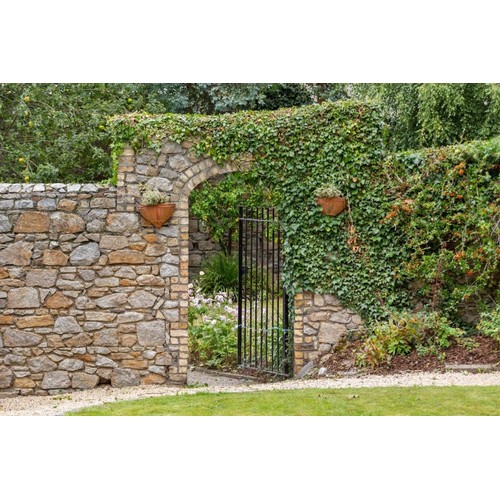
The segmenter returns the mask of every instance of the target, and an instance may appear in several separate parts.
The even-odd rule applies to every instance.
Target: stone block
[[[116,368],[111,375],[111,385],[114,387],[121,387],[136,386],[140,384],[140,376],[138,372],[134,370],[121,368]]]
[[[96,300],[95,302],[97,306],[104,309],[122,306],[127,302],[127,293],[112,293],[114,294],[107,295]]]
[[[11,387],[13,382],[14,378],[13,372],[9,369],[5,367],[0,367],[0,389],[6,389]]]
[[[10,232],[12,228],[12,224],[10,220],[7,216],[0,214],[0,233],[3,233]]]
[[[147,322],[142,322],[137,324],[137,336],[139,344],[146,347],[160,346],[164,346],[166,344],[167,338],[165,326],[165,322],[162,320],[157,320],[153,321]]]
[[[54,324],[54,318],[50,315],[43,315],[39,316],[33,316],[20,318],[16,320],[16,326],[21,329],[25,328],[29,328],[51,326]]]
[[[138,214],[126,213],[113,213],[109,214],[106,220],[106,226],[108,231],[113,233],[130,234],[135,234],[139,228]]]
[[[15,224],[14,228],[14,232],[19,233],[41,233],[48,232],[49,228],[49,218],[47,214],[42,212],[30,211],[21,214],[18,218]]]
[[[81,232],[85,230],[85,222],[82,217],[78,215],[69,213],[59,212],[51,215],[51,231],[68,234],[72,234]]]
[[[24,287],[22,288],[13,288],[8,291],[7,300],[7,309],[36,308],[40,307],[40,300],[37,288],[29,287]]]
[[[100,241],[100,248],[110,250],[118,250],[126,248],[130,242],[128,237],[122,236],[107,235],[103,235]]]
[[[55,371],[51,372],[45,372],[41,385],[42,389],[62,389],[71,387],[71,382],[68,373],[63,371]]]
[[[141,264],[145,262],[145,257],[143,253],[139,251],[135,250],[123,249],[125,250],[120,250],[112,251],[108,256],[108,261],[110,265],[117,264]]]
[[[54,309],[67,309],[73,304],[73,300],[64,295],[63,293],[59,291],[49,296],[45,301],[44,304],[47,308]]]
[[[134,292],[128,297],[128,301],[130,305],[134,308],[151,308],[156,303],[157,297],[151,293],[141,290],[140,291]]]
[[[93,264],[97,262],[100,256],[100,252],[98,243],[93,242],[92,243],[84,244],[79,246],[71,252],[70,257],[70,264],[77,266],[88,266]]]
[[[53,287],[55,285],[58,274],[58,270],[48,269],[36,269],[34,270],[29,270],[26,275],[26,285],[29,286],[47,288]]]
[[[28,266],[30,265],[31,261],[33,245],[32,243],[20,241],[16,243],[11,244],[4,249],[0,251],[0,265]]]
[[[90,389],[94,388],[98,385],[99,381],[99,376],[85,373],[81,372],[77,372],[72,375],[71,383],[73,388],[78,389]]]
[[[69,258],[65,253],[60,250],[52,250],[48,249],[43,251],[42,261],[44,265],[55,266],[64,266],[68,263]]]
[[[67,358],[69,359],[65,359],[59,363],[59,370],[69,371],[71,372],[80,370],[84,368],[84,362],[78,359],[71,359]]]
[[[335,345],[340,339],[347,331],[346,327],[344,325],[333,323],[324,322],[320,324],[319,335],[319,340],[320,344],[324,344]]]
[[[82,329],[74,317],[70,316],[63,316],[57,318],[55,322],[54,331],[60,334],[70,334],[81,333]]]
[[[53,371],[57,368],[57,364],[45,355],[33,358],[28,361],[28,365],[30,369],[34,373],[39,373],[44,372]]]

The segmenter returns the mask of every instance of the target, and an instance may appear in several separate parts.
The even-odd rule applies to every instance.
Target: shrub
[[[360,366],[368,366],[372,368],[384,365],[389,365],[393,355],[407,355],[415,349],[419,355],[433,354],[443,356],[442,349],[450,347],[453,339],[460,339],[466,333],[462,330],[450,326],[445,318],[434,312],[423,311],[418,313],[399,312],[393,314],[387,322],[376,324],[370,336],[365,340],[362,350],[358,356],[357,361]]]
[[[485,335],[489,336],[500,342],[500,304],[497,304],[495,309],[481,313],[481,319],[477,326],[478,330]]]
[[[237,298],[238,288],[238,260],[236,257],[222,253],[217,253],[211,257],[202,264],[202,269],[200,273],[199,284],[200,291],[205,295],[214,295],[220,292],[224,292],[232,299]]]

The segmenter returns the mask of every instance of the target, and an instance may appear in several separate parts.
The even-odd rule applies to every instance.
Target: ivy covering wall
[[[127,142],[136,148],[160,148],[164,140],[191,140],[197,153],[207,155],[220,164],[227,161],[240,162],[243,169],[250,162],[256,179],[277,193],[279,213],[284,227],[285,280],[290,293],[305,290],[335,293],[343,303],[369,320],[385,317],[390,309],[402,309],[415,305],[415,301],[452,312],[462,300],[480,296],[487,289],[491,289],[498,263],[493,237],[498,216],[495,200],[498,190],[494,182],[500,157],[498,140],[439,150],[386,156],[382,131],[384,125],[378,108],[370,103],[351,101],[266,112],[245,112],[217,116],[132,114],[111,119],[110,125],[114,139],[113,154],[116,160]],[[313,194],[319,185],[334,182],[348,201],[348,209],[337,217],[323,216]],[[472,268],[462,269],[473,248],[482,255]],[[461,251],[468,256],[455,257]]]

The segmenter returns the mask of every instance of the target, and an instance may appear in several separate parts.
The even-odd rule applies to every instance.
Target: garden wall
[[[185,375],[179,375],[179,346],[169,341],[168,323],[178,318],[178,294],[170,290],[178,278],[177,238],[169,238],[179,230],[167,227],[157,232],[141,223],[137,214],[117,209],[117,189],[112,187],[99,187],[93,184],[79,185],[4,185],[0,186],[0,389],[8,393],[39,394],[56,392],[62,389],[83,389],[110,382],[115,386],[184,381]]]
[[[4,395],[27,394],[51,394],[67,390],[92,388],[101,383],[110,383],[115,387],[172,382],[186,383],[188,360],[189,205],[189,195],[193,188],[211,177],[232,172],[241,167],[228,163],[219,166],[207,156],[196,156],[191,149],[191,142],[180,143],[166,142],[160,151],[144,150],[137,154],[127,146],[119,159],[117,187],[101,187],[91,184],[80,185],[0,184],[0,392]],[[343,331],[358,323],[357,317],[348,311],[349,320],[345,322],[340,305],[328,296],[298,295],[296,303],[295,344],[295,372],[300,371],[305,361],[314,359],[325,345],[331,346],[337,337],[328,334],[327,322],[342,324]],[[145,222],[136,212],[142,183],[170,194],[176,208],[173,218],[164,227],[157,229]]]

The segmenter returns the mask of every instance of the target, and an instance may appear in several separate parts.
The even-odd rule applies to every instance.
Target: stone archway
[[[165,142],[159,154],[147,149],[136,153],[130,148],[126,148],[118,162],[118,205],[123,210],[129,212],[135,211],[140,195],[139,184],[146,184],[170,195],[172,203],[176,203],[176,210],[168,226],[157,231],[167,237],[167,251],[162,258],[163,263],[160,269],[160,276],[170,279],[167,302],[170,308],[163,311],[171,349],[174,353],[175,362],[170,368],[170,380],[182,383],[186,381],[188,365],[188,295],[189,273],[189,196],[195,187],[211,178],[251,168],[251,162],[245,161],[237,164],[229,162],[219,166],[210,158],[196,156],[192,150],[192,144],[186,141],[181,144]]]

